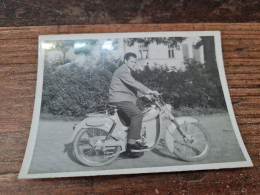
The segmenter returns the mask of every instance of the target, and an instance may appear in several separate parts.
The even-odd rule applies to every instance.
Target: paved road
[[[121,155],[121,156],[109,165],[101,167],[90,167],[82,165],[76,162],[70,154],[70,153],[64,152],[64,144],[66,144],[72,135],[72,127],[75,122],[54,121],[40,120],[36,143],[29,173],[48,173],[65,172],[102,170],[115,169],[135,168],[152,167],[171,166],[197,164],[195,163],[187,162],[182,161],[175,157],[170,156],[166,148],[161,145],[151,151],[147,152],[140,158],[133,160]],[[217,115],[213,116],[208,116],[198,117],[203,125],[206,127],[212,140],[212,149],[208,158],[197,163],[202,164],[209,163],[228,162],[232,162],[244,160],[243,154],[240,149],[236,138],[228,115]]]

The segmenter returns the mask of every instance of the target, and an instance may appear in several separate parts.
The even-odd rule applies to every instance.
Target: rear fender
[[[109,132],[109,131],[111,127],[111,125],[107,123],[102,124],[104,125],[93,126],[87,125],[87,122],[88,118],[85,119],[75,126],[75,128],[73,132],[72,136],[68,142],[68,143],[72,143],[74,140],[76,136],[81,129],[92,128],[98,127],[99,128],[104,130],[105,131]]]

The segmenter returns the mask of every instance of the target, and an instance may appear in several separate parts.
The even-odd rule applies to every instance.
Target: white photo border
[[[23,163],[18,178],[21,179],[44,178],[68,177],[85,176],[110,175],[129,174],[148,173],[171,172],[218,169],[231,168],[252,167],[253,164],[244,144],[238,127],[233,109],[225,73],[222,53],[221,40],[221,35],[220,31],[160,31],[156,32],[134,32],[112,33],[98,33],[78,34],[44,35],[39,36],[38,43],[38,66],[36,90],[34,107],[31,128]],[[44,41],[71,40],[94,39],[130,38],[145,37],[149,37],[179,37],[202,36],[213,36],[215,44],[215,51],[219,75],[228,111],[235,134],[246,161],[236,162],[216,163],[204,164],[188,165],[172,166],[156,167],[142,168],[120,169],[93,171],[67,172],[59,173],[52,173],[30,174],[28,173],[30,166],[36,141],[37,134],[40,115],[42,95],[44,65],[44,51],[42,48],[42,44]]]

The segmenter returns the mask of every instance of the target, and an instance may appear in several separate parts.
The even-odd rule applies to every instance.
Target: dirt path
[[[101,170],[114,169],[137,168],[149,167],[168,166],[172,166],[192,164],[196,164],[196,163],[186,162],[180,160],[175,157],[170,156],[166,148],[159,144],[154,150],[147,152],[140,158],[132,160],[121,155],[121,156],[109,165],[101,167],[90,167],[84,166],[78,163],[69,155],[70,153],[64,151],[65,147],[64,146],[72,136],[72,127],[75,122],[53,121],[40,120],[36,143],[29,173],[48,173],[63,172],[86,171]],[[209,133],[212,141],[212,149],[208,158],[197,163],[202,164],[208,163],[229,162],[242,161],[244,158],[239,146],[229,119],[228,115],[218,115],[214,116],[209,116],[199,117],[201,123],[205,126]]]

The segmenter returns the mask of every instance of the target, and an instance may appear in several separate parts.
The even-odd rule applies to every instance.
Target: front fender
[[[191,117],[187,117],[186,116],[182,117],[177,117],[175,118],[176,120],[179,124],[183,124],[184,122],[191,123],[199,122],[199,120]]]
[[[175,119],[178,123],[180,125],[186,122],[189,123],[194,123],[199,122],[199,120],[191,117],[187,117],[186,116],[182,117],[176,117]],[[178,127],[172,122],[173,123],[169,124],[167,128],[170,133],[171,133]]]

